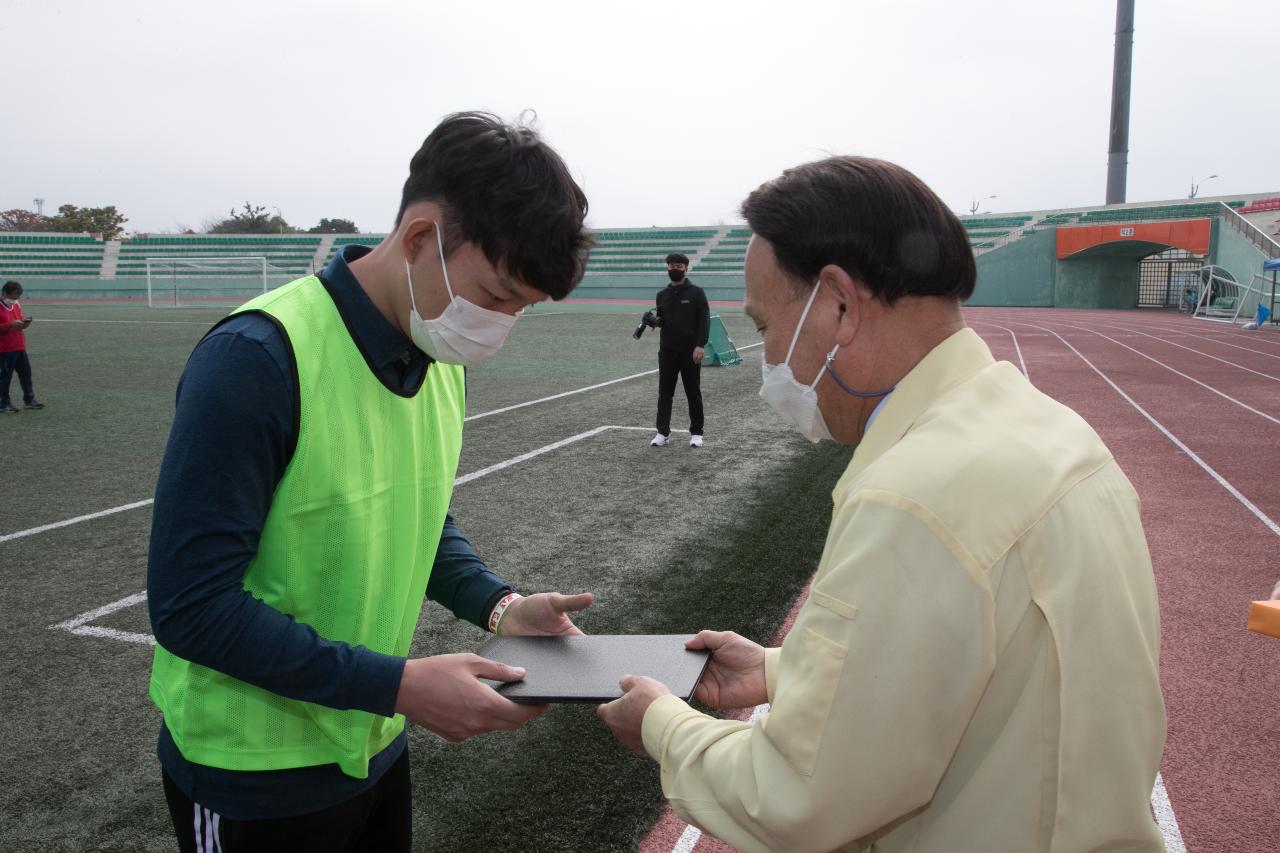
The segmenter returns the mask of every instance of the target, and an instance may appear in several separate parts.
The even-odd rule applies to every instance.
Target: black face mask
[[[682,270],[676,269],[668,269],[668,275],[672,282],[678,282],[684,279],[686,273]]]

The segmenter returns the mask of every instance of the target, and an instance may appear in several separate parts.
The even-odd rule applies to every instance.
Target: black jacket
[[[679,286],[669,285],[656,294],[657,313],[661,321],[661,333],[660,348],[690,354],[695,347],[706,347],[709,334],[709,305],[703,290],[689,281],[687,276]]]

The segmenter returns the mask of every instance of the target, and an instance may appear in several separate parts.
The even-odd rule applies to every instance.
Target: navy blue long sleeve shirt
[[[255,553],[275,491],[291,459],[298,432],[298,391],[286,338],[269,318],[249,313],[226,321],[203,339],[193,351],[178,387],[176,412],[157,485],[148,565],[148,599],[156,641],[174,654],[284,696],[331,707],[392,716],[405,659],[326,639],[306,624],[265,604],[243,589],[244,573]],[[334,765],[259,772],[230,771],[186,762],[163,725],[157,749],[161,765],[183,792],[203,806],[233,819],[261,819],[303,814],[343,802],[373,785],[406,748],[405,732],[372,760],[365,780],[349,778]],[[396,393],[414,393],[422,384],[432,361],[378,312],[347,265],[370,249],[351,245],[334,257],[321,278],[371,371]],[[482,628],[491,609],[509,589],[478,557],[449,514],[445,521],[426,596]]]

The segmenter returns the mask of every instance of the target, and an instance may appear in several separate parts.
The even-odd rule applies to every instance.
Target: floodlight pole
[[[1106,192],[1106,204],[1124,203],[1126,199],[1128,140],[1132,71],[1132,54],[1134,23],[1134,0],[1117,0],[1116,31],[1114,57],[1109,150]]]
[[[1193,176],[1191,183],[1190,191],[1188,197],[1188,198],[1193,199],[1199,195],[1200,187],[1200,183],[1197,183],[1195,178]],[[1215,174],[1203,179],[1206,181],[1214,179],[1219,176]]]
[[[979,208],[984,201],[997,198],[997,195],[991,195],[980,199],[976,199],[971,203],[970,212],[971,215],[977,214]]]

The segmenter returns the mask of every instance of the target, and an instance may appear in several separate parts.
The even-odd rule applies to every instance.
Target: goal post
[[[1259,304],[1265,303],[1266,296],[1264,288],[1265,279],[1256,274],[1249,283],[1238,283],[1225,268],[1213,265],[1205,265],[1198,273],[1200,287],[1192,314],[1193,318],[1233,324],[1239,323],[1241,317],[1251,318]]]
[[[172,256],[145,258],[148,307],[154,308],[194,306],[237,306],[254,297],[290,281],[299,275],[271,264],[265,256]]]

